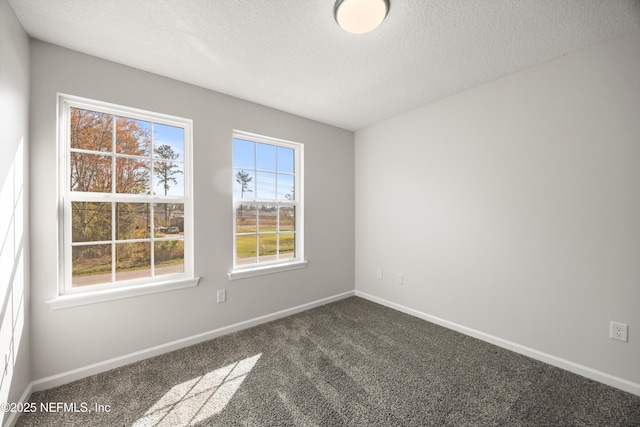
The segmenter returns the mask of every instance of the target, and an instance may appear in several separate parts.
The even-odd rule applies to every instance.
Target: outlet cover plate
[[[624,342],[628,342],[628,325],[622,323],[611,321],[610,324],[610,338],[616,340]]]
[[[217,293],[217,303],[222,303],[226,301],[226,290],[222,289],[224,290],[218,290]]]

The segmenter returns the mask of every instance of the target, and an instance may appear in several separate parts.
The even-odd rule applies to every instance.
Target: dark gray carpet
[[[39,411],[20,416],[18,426],[118,426],[122,425],[307,426],[640,426],[640,397],[635,396],[359,298],[353,297],[335,303],[133,364],[32,395],[31,402],[38,404],[50,402],[76,403],[76,411],[45,413]],[[94,412],[95,404],[110,405],[110,412]]]

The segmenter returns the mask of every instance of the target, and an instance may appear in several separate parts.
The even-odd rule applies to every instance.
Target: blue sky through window
[[[179,156],[174,160],[184,161],[184,141],[185,137],[183,128],[165,125],[156,123],[154,126],[153,133],[154,147],[157,147],[161,145],[168,145]]]
[[[155,149],[164,145],[169,146],[175,155],[175,162],[167,162],[172,163],[176,172],[172,176],[176,181],[176,183],[170,182],[167,195],[174,196],[184,196],[184,163],[184,151],[185,137],[184,128],[154,123],[153,128],[153,144]],[[154,176],[154,183],[153,188],[154,194],[165,195],[165,190],[163,184],[159,181],[157,176]],[[158,159],[157,153],[154,153],[154,158]]]
[[[234,199],[288,200],[294,197],[294,149],[275,145],[250,141],[234,137],[233,147]],[[242,185],[238,180],[238,173],[246,173],[248,177],[246,181],[245,191],[242,190]]]

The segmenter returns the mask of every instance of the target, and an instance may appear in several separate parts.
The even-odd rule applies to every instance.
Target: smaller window
[[[302,262],[303,256],[302,226],[303,222],[302,187],[302,144],[236,131],[233,137],[233,189],[234,211],[234,253],[233,259],[234,271],[244,270]]]

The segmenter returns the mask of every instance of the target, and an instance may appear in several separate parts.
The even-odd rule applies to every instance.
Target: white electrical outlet
[[[383,278],[383,271],[382,269],[378,269],[376,273],[376,275],[377,279],[382,280]]]
[[[226,290],[222,289],[224,290],[218,290],[217,293],[217,303],[221,303],[226,301]]]
[[[611,321],[610,324],[610,338],[616,340],[624,342],[628,342],[628,325],[622,323]]]

